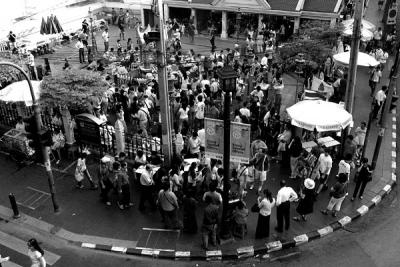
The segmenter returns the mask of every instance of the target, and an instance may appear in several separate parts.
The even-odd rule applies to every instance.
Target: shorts
[[[266,181],[267,175],[267,171],[263,171],[255,170],[254,179],[256,180],[260,180],[262,182]]]

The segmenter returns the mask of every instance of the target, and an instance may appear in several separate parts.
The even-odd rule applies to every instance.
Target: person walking
[[[178,216],[177,212],[179,208],[179,206],[176,195],[172,192],[171,187],[169,181],[165,181],[167,182],[163,182],[161,189],[158,194],[157,202],[161,212],[162,212],[162,216],[164,219],[165,227],[168,229],[178,229],[180,228],[179,223]]]
[[[276,201],[275,200],[272,196],[272,194],[268,189],[264,189],[262,195],[257,198],[258,208],[259,206],[259,214],[256,228],[256,232],[255,236],[257,240],[258,239],[269,237],[270,221],[270,216],[272,209],[275,205]]]
[[[293,220],[298,221],[302,220],[306,222],[306,215],[309,214],[313,213],[313,209],[314,203],[316,199],[315,186],[315,181],[309,178],[304,179],[304,187],[301,192],[300,194],[300,198],[299,203],[296,209],[297,213],[301,216],[294,217]]]
[[[82,183],[82,182],[85,176],[90,183],[92,191],[97,189],[97,185],[94,182],[86,166],[86,163],[87,153],[83,152],[81,152],[78,158],[76,167],[75,172],[75,178],[77,182],[76,187],[76,188],[83,189],[84,187]]]
[[[303,150],[302,144],[301,140],[299,136],[295,136],[293,140],[290,143],[288,147],[289,152],[290,156],[290,165],[291,173],[290,177],[291,179],[295,179],[297,177],[297,173],[296,168],[298,160]]]
[[[276,200],[277,212],[277,225],[275,228],[276,232],[282,233],[283,231],[283,226],[285,220],[285,230],[288,230],[290,226],[290,202],[294,201],[298,199],[298,195],[297,194],[291,187],[286,186],[286,182],[287,181],[283,180],[279,183],[281,187],[277,194]]]
[[[79,55],[79,62],[82,63],[80,64],[85,63],[84,50],[84,45],[81,39],[82,38],[78,38],[78,40],[76,44],[75,43],[75,47],[78,49]]]
[[[145,209],[145,201],[148,201],[155,210],[156,207],[153,200],[153,187],[154,189],[153,173],[151,167],[148,165],[146,165],[145,169],[141,175],[140,178],[140,183],[141,193],[139,206],[139,210],[143,212]]]
[[[44,257],[44,251],[40,246],[37,240],[33,238],[31,239],[29,239],[27,243],[28,249],[28,255],[31,261],[31,267],[46,267],[46,261]]]
[[[361,161],[361,165],[357,171],[355,178],[356,185],[352,196],[351,201],[354,201],[358,194],[360,199],[363,199],[363,193],[366,186],[368,182],[372,181],[372,169],[370,165],[368,165],[368,159],[366,158],[362,158]]]
[[[104,32],[102,34],[102,38],[104,42],[105,52],[107,52],[109,48],[109,35],[108,28],[105,28]]]
[[[127,164],[124,160],[121,164],[121,168],[118,174],[117,185],[119,196],[118,206],[121,210],[129,208],[134,205],[131,201],[130,185],[129,178],[127,171]]]
[[[330,200],[326,209],[320,211],[325,215],[329,214],[328,213],[328,212],[332,212],[332,217],[337,217],[337,213],[340,211],[341,205],[345,198],[348,193],[348,183],[347,176],[345,173],[341,173],[338,178],[338,180],[335,185],[331,188],[330,195],[331,196]]]
[[[250,161],[249,164],[254,166],[254,179],[260,181],[259,187],[258,188],[258,192],[261,192],[263,185],[267,178],[267,173],[269,169],[269,162],[268,157],[266,153],[267,148],[266,146],[264,147],[260,147],[258,151]]]
[[[248,208],[247,208],[245,204],[242,200],[240,201],[239,201],[232,215],[233,217],[233,235],[242,239],[244,239],[245,236],[247,232],[247,218],[249,214]]]
[[[201,227],[202,235],[202,240],[203,242],[202,247],[206,250],[208,250],[209,238],[211,238],[211,242],[210,243],[214,246],[218,245],[217,244],[216,236],[216,232],[218,221],[218,212],[219,208],[217,205],[213,204],[212,199],[208,194],[205,198],[206,207],[204,210],[204,214],[202,228]]]

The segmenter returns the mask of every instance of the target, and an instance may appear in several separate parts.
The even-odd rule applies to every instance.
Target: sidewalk
[[[48,193],[48,187],[44,168],[34,165],[18,170],[13,162],[7,160],[0,154],[0,206],[0,217],[10,220],[11,211],[3,207],[9,207],[8,193],[12,192],[20,204],[20,212],[26,214],[15,222],[31,225],[52,233],[58,237],[73,241],[83,247],[131,254],[174,258],[181,257],[189,259],[219,259],[247,257],[296,246],[330,234],[359,217],[364,215],[372,208],[378,204],[383,197],[389,193],[396,180],[396,148],[397,124],[396,115],[392,114],[389,119],[373,179],[367,186],[363,200],[349,201],[354,188],[354,183],[350,182],[349,195],[344,202],[338,219],[323,215],[318,211],[325,208],[329,200],[328,191],[320,194],[314,208],[314,213],[309,217],[307,222],[291,222],[290,230],[278,235],[273,229],[276,224],[276,209],[271,213],[270,239],[254,240],[258,214],[250,213],[248,220],[248,232],[245,240],[237,240],[214,247],[215,251],[206,252],[201,249],[201,234],[189,235],[172,231],[164,231],[158,211],[142,213],[138,212],[139,193],[135,185],[132,185],[132,198],[135,205],[129,210],[120,211],[116,206],[114,195],[111,208],[99,202],[99,191],[75,190],[73,173],[75,165],[71,163],[63,163],[62,172],[54,171],[55,181],[57,189],[57,198],[62,210],[54,215]],[[356,127],[362,120],[367,120],[371,99],[369,95],[367,70],[359,68],[355,93],[354,120]],[[266,186],[275,194],[278,190],[279,180],[288,178],[289,170],[272,163],[271,170]],[[290,106],[294,101],[295,78],[285,78],[285,90],[281,105]],[[373,123],[366,155],[371,160],[378,130],[377,126]],[[207,50],[208,39],[199,37],[195,39],[197,48]],[[254,190],[249,192],[246,202],[249,208],[255,203],[256,196]],[[92,175],[96,178],[97,162],[89,159],[88,168]],[[196,211],[198,224],[201,225],[204,205],[200,203]],[[217,47],[232,47],[233,43],[217,40]],[[297,190],[300,182],[288,180],[288,185]],[[337,170],[333,168],[330,179],[330,186],[333,182]],[[294,202],[291,206],[291,216],[297,215],[294,209],[298,206]],[[387,83],[387,73],[383,73],[384,78],[379,86]],[[375,10],[376,3],[370,2],[369,9]]]

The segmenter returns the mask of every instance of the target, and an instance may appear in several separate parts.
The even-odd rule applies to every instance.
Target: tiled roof
[[[325,12],[332,13],[338,1],[339,0],[305,0],[305,2],[303,8],[304,11],[323,12]]]
[[[295,11],[298,1],[299,0],[267,0],[267,2],[271,7],[272,10],[276,10],[291,11]],[[317,1],[323,1],[321,0],[314,0]]]

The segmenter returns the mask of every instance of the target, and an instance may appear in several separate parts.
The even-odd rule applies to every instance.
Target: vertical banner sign
[[[209,158],[219,159],[222,160],[223,158],[224,141],[223,138],[224,134],[223,133],[223,129],[224,129],[222,120],[210,119],[211,118],[206,118],[204,119],[205,127],[205,156]]]
[[[250,154],[250,132],[251,134],[250,124],[246,124],[233,122],[232,121],[230,130],[231,132],[230,156],[230,160],[234,162],[247,163],[249,162]]]

